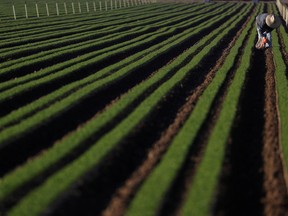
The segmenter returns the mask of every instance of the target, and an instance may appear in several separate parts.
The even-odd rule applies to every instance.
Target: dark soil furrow
[[[242,91],[236,115],[231,132],[230,138],[227,144],[225,158],[217,196],[215,206],[215,215],[233,215],[238,216],[247,214],[248,211],[250,215],[263,215],[263,205],[261,200],[264,193],[261,183],[263,180],[263,161],[261,153],[263,149],[262,139],[262,135],[264,120],[264,86],[265,82],[264,78],[265,72],[265,60],[263,51],[254,50],[250,65],[252,66],[247,73],[244,87]]]
[[[265,104],[264,108],[265,120],[263,138],[263,160],[264,182],[265,198],[263,199],[264,207],[264,215],[269,216],[280,216],[285,215],[288,211],[288,199],[283,170],[280,153],[279,140],[279,125],[278,118],[279,114],[277,104],[277,95],[275,87],[275,70],[272,51],[270,49],[265,51],[266,57],[266,64],[265,87]]]

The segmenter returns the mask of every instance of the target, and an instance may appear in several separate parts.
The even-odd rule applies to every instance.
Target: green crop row
[[[64,77],[69,76],[74,73],[78,73],[82,69],[85,67],[88,67],[96,64],[94,63],[99,62],[114,55],[128,51],[134,47],[146,44],[164,35],[171,35],[175,29],[171,29],[167,31],[163,30],[160,31],[165,31],[163,34],[151,36],[151,38],[144,39],[147,37],[145,35],[134,39],[136,42],[136,44],[131,44],[133,40],[127,42],[130,46],[121,47],[117,49],[112,50],[113,46],[106,49],[110,49],[108,55],[105,53],[92,58],[90,57],[88,60],[84,61],[87,57],[92,55],[91,53],[80,57],[76,60],[76,58],[58,65],[53,66],[43,70],[41,73],[51,73],[51,70],[56,71],[57,69],[57,73],[51,74],[50,76],[40,77],[40,79],[29,82],[8,90],[4,91],[0,96],[0,102],[2,102],[13,99],[14,96],[22,94],[27,91],[42,85],[45,85],[59,79],[63,79]],[[76,61],[80,62],[79,64],[70,66],[71,67],[66,67],[70,61],[74,62]],[[207,28],[221,18],[219,18],[212,21],[208,22]],[[207,23],[204,23],[191,30],[195,31],[201,28]],[[62,68],[66,68],[61,71],[59,71],[59,67]],[[102,51],[108,52],[105,49],[98,52],[104,52]],[[98,77],[100,73],[97,73]],[[118,44],[114,46],[119,46]]]
[[[96,41],[100,41],[102,40],[101,44],[105,41],[105,37],[103,38],[106,34],[108,38],[114,37],[118,34],[113,34],[113,33],[126,30],[133,27],[121,26],[117,27],[119,28],[114,28],[110,30],[106,28],[97,32],[92,33],[90,37],[87,33],[84,37],[82,36],[79,38],[74,38],[70,40],[63,40],[64,42],[60,44],[57,41],[56,45],[62,47],[50,50],[45,51],[41,50],[41,52],[33,55],[31,54],[25,58],[23,57],[19,59],[11,60],[7,62],[1,64],[0,74],[6,71],[21,69],[21,67],[33,64],[34,63],[39,64],[40,62],[50,60],[56,58],[60,59],[63,54],[76,52],[74,48],[79,47],[77,50],[80,52],[83,50],[92,49],[90,48],[98,45],[92,42]],[[171,21],[176,21],[173,19],[169,19],[163,23],[157,23],[157,28],[164,27],[171,24]],[[184,22],[189,22],[190,25],[193,25],[193,19],[189,19],[186,17],[187,20]],[[93,36],[94,40],[86,40]],[[78,42],[74,45],[72,45],[71,42]],[[19,54],[17,50],[13,53]],[[44,56],[44,58],[38,59],[38,58]],[[62,46],[67,43],[67,46]],[[182,24],[183,26],[183,22],[178,24]],[[103,35],[100,39],[100,35]],[[52,49],[52,44],[50,43],[51,47]],[[194,20],[196,21],[200,19]],[[27,52],[29,52],[29,48],[28,50]],[[51,55],[51,53],[55,53]],[[6,67],[11,66],[8,68]]]
[[[176,37],[174,37],[155,46],[142,52],[140,52],[136,54],[124,61],[122,61],[118,63],[116,68],[113,66],[103,70],[104,71],[98,71],[98,73],[90,76],[85,79],[78,82],[78,86],[82,86],[82,88],[85,83],[91,83],[91,82],[96,80],[100,77],[105,75],[106,74],[112,74],[111,70],[115,71],[117,67],[120,68],[124,66],[129,64],[129,62],[133,62],[138,59],[139,59],[140,56],[144,56],[150,53],[156,49],[160,49],[164,44],[167,47],[162,50],[168,49],[166,48],[170,49],[186,40],[189,40],[190,37],[200,32],[201,29],[195,32],[193,32],[197,29],[189,29],[184,32]],[[3,122],[6,122],[5,119],[12,119],[10,118],[2,118],[1,121],[2,122],[1,127],[2,127],[6,124]],[[171,47],[167,46],[167,42],[169,43],[173,42]],[[23,112],[27,115],[27,112],[24,111],[25,109],[19,109]],[[32,107],[37,108],[35,107],[37,103],[34,102]],[[72,89],[75,89],[75,87],[80,88],[76,86],[69,90],[72,92]],[[213,23],[208,24],[212,26]],[[27,109],[31,111],[34,109]],[[179,38],[181,39],[179,41],[178,37]],[[206,25],[206,23],[202,25]],[[37,110],[39,110],[38,106]],[[198,27],[201,28],[201,26]],[[65,91],[67,95],[67,92]],[[57,95],[56,93],[55,96]]]
[[[288,46],[285,44],[288,44],[288,38],[287,33],[284,26],[282,24],[279,28],[279,30],[281,34],[281,36],[285,45],[284,46],[285,52],[288,53]]]
[[[183,42],[199,32],[200,30],[197,31],[188,29],[188,30],[178,37],[172,38],[168,40],[163,42],[163,45],[159,44],[152,47],[146,51],[145,59],[140,57],[145,53],[141,52],[134,55],[120,62],[114,66],[113,65],[103,70],[84,79],[71,84],[66,86],[51,94],[39,100],[34,102],[26,107],[27,108],[22,108],[1,119],[1,127],[8,124],[16,119],[22,118],[32,112],[33,113],[41,107],[45,107],[47,104],[51,104],[51,102],[57,100],[57,98],[63,98],[63,95],[67,95],[68,92],[72,92],[81,87],[83,88],[79,92],[80,94],[77,100],[75,95],[69,96],[70,106],[73,104],[76,104],[81,101],[81,97],[83,97],[82,92],[88,89],[93,92],[97,91],[102,87],[107,87],[108,83],[112,84],[115,82],[114,78],[122,78],[126,76],[134,71],[136,71],[139,66],[147,61],[146,64],[153,59],[163,52],[176,47]],[[26,127],[33,122],[34,128],[37,123],[32,121],[23,121],[22,124],[19,124],[7,130],[1,131],[2,143],[5,143],[6,137],[7,139],[16,138],[14,133],[20,134],[24,134],[24,131],[29,131],[29,127]],[[102,76],[107,76],[104,74],[112,74],[108,77],[106,77],[106,81],[102,81],[98,79]],[[41,122],[46,115],[42,115],[42,117],[37,117],[37,122]],[[59,111],[54,110],[55,114],[59,112],[63,108],[62,104]],[[134,68],[129,65],[133,61]],[[116,70],[124,66],[127,66],[118,71]],[[84,90],[83,86],[90,84],[90,87],[86,86]],[[52,113],[50,113],[50,118],[52,118]],[[59,101],[56,105],[60,106]],[[214,21],[209,24],[213,25]],[[25,127],[23,124],[27,124]],[[11,131],[13,135],[11,137]],[[68,107],[68,104],[65,105]],[[111,71],[115,71],[114,73]],[[103,86],[103,82],[105,85]]]
[[[71,46],[72,50],[78,47],[83,48],[89,47],[90,42],[90,48],[96,44],[108,42],[114,39],[113,37],[119,38],[119,36],[124,35],[128,36],[130,32],[132,34],[134,29],[140,29],[136,27],[125,31],[122,31],[126,29],[122,27],[118,28],[115,28],[109,31],[109,29],[104,29],[99,31],[95,31],[95,32],[91,34],[87,34],[79,37],[68,39],[70,38],[56,40],[56,38],[54,43],[45,44],[44,42],[42,46],[31,45],[25,46],[28,48],[19,48],[19,50],[15,50],[15,48],[10,48],[11,51],[6,53],[0,54],[0,57],[5,61],[1,65],[0,74],[2,74],[10,70],[5,68],[5,67],[13,65],[12,68],[20,68],[19,61],[27,64],[25,57],[35,59],[35,56],[44,56],[45,58],[49,58],[49,53],[57,52],[63,50],[69,50]],[[146,29],[148,28],[143,28]]]
[[[157,82],[173,71],[174,75],[170,79],[166,81],[137,107],[128,117],[102,138],[90,149],[78,159],[70,164],[62,170],[56,173],[41,186],[32,192],[26,197],[12,210],[11,215],[16,215],[20,212],[21,215],[26,215],[25,211],[30,215],[34,215],[42,211],[50,202],[56,198],[58,194],[66,190],[76,179],[80,177],[93,166],[94,166],[122,139],[132,130],[134,126],[144,119],[161,101],[165,95],[181,82],[189,73],[201,60],[207,54],[207,50],[211,49],[219,44],[221,38],[237,23],[234,19],[234,22],[226,22],[218,29],[212,32],[187,51],[178,57],[176,61],[161,70],[148,80],[137,86],[108,110],[97,117],[62,142],[57,144],[52,148],[62,148],[61,151],[55,151],[48,157],[48,153],[37,159],[45,163],[44,157],[46,158],[46,162],[57,156],[62,151],[67,151],[69,145],[75,145],[82,139],[86,139],[83,137],[88,137],[103,125],[111,120],[120,111],[129,103],[142,92],[150,86],[153,82]],[[29,171],[43,168],[45,165],[35,161],[30,161],[30,166],[34,168],[23,172],[23,176],[18,174],[18,178],[12,177],[3,178],[0,184],[2,198],[4,198],[3,194],[16,186],[11,186],[17,182],[24,183],[23,179],[19,180],[19,176],[29,178]],[[197,48],[202,46],[212,39],[214,40],[199,53],[195,55]],[[30,202],[37,197],[39,204],[30,207]],[[185,67],[179,68],[185,62],[187,62],[187,58],[191,60]],[[61,183],[54,186],[60,179]],[[70,144],[65,147],[63,143]],[[21,167],[17,170],[21,173]],[[49,187],[54,187],[52,191]],[[239,23],[240,18],[236,19]],[[67,172],[71,173],[68,176]],[[40,193],[42,196],[38,197]],[[190,58],[194,56],[192,60]]]
[[[33,79],[40,78],[62,68],[65,68],[69,66],[77,64],[78,62],[82,62],[86,59],[90,59],[97,54],[98,55],[104,52],[104,53],[110,50],[113,50],[120,46],[120,45],[113,46],[105,50],[95,51],[84,55],[76,60],[67,61],[61,64],[55,65],[51,68],[49,68],[39,71],[36,73],[29,74],[20,78],[4,82],[0,84],[0,90],[2,91],[10,87],[13,87],[18,84],[18,85],[32,80]],[[15,64],[10,67],[4,68],[0,70],[0,74],[11,73],[15,71],[19,71],[22,68],[26,66],[36,65],[46,61],[53,61],[54,58],[56,60],[64,56],[68,53],[64,50],[62,52],[60,48],[55,54],[50,54],[46,52],[41,52],[45,55],[41,59],[42,53],[39,58],[38,55],[32,55],[30,60],[24,57],[25,62],[21,63],[21,61],[10,61]],[[109,40],[104,40],[97,43],[91,43],[85,46],[78,48],[73,49],[73,45],[69,50],[70,55],[88,49],[89,51],[90,46],[103,46],[103,44],[108,43],[108,44],[117,39],[117,37]],[[118,37],[118,39],[124,38],[128,35],[126,31],[126,34]],[[128,45],[128,44],[124,42],[123,41],[124,45]],[[172,33],[176,31],[176,28]],[[8,63],[3,65],[9,65]],[[196,29],[198,28],[193,28]]]
[[[283,158],[283,164],[287,176],[288,168],[288,136],[287,132],[288,128],[288,112],[287,108],[288,104],[288,96],[287,94],[288,90],[288,86],[287,71],[288,67],[285,62],[281,53],[280,48],[280,42],[279,37],[286,38],[287,40],[287,35],[285,31],[283,26],[280,26],[280,30],[279,34],[282,34],[278,36],[276,31],[272,31],[273,45],[273,53],[275,65],[275,75],[277,94],[278,99],[278,103],[280,126],[280,132],[279,130],[280,138],[280,148],[282,151],[281,155]],[[274,5],[273,11],[277,13]],[[285,45],[287,41],[286,42],[284,38]]]
[[[121,18],[129,17],[132,19],[128,22],[133,22],[136,14],[138,19],[151,18],[155,18],[162,15],[162,16],[169,15],[168,11],[177,13],[178,12],[177,8],[174,8],[170,6],[166,7],[157,7],[151,11],[151,7],[142,7],[133,12],[127,9],[127,12],[122,11],[120,12],[114,11],[110,13],[101,13],[98,15],[89,15],[76,17],[72,19],[68,19],[64,17],[61,19],[49,20],[48,24],[45,20],[36,20],[35,23],[31,22],[26,23],[24,19],[24,21],[10,22],[4,25],[8,25],[9,35],[14,35],[15,37],[15,32],[17,33],[16,35],[21,34],[28,32],[31,32],[35,34],[35,30],[40,33],[42,32],[41,29],[46,29],[52,27],[56,27],[60,25],[65,29],[65,25],[68,24],[73,23],[90,27],[88,24],[92,22],[100,22],[103,26],[106,22],[106,25],[110,24],[111,25],[122,23],[123,24],[128,24],[126,20],[122,20]],[[1,32],[1,37],[5,36],[5,32]],[[183,8],[191,8],[191,6],[183,6]],[[20,24],[23,23],[23,25]],[[7,29],[4,30],[7,31]]]
[[[67,37],[62,37],[59,41],[59,38],[55,38],[47,41],[42,41],[34,43],[32,47],[31,44],[20,46],[19,46],[16,51],[14,47],[11,48],[1,49],[1,53],[0,58],[5,59],[11,58],[16,54],[21,56],[21,55],[33,53],[42,51],[47,50],[53,47],[59,47],[73,43],[78,42],[79,40],[76,35],[74,39],[73,37],[69,40],[68,41],[69,35],[67,39],[65,38]],[[119,20],[115,22],[117,23],[108,23],[103,26],[95,24],[94,25],[94,29],[93,27],[89,27],[91,32],[91,30],[95,30],[95,28],[100,29],[104,27],[108,27],[112,25],[117,25],[115,24],[120,23],[124,22]],[[171,13],[169,17],[169,15],[165,16],[159,16],[158,20],[168,19],[172,17]],[[149,21],[153,20],[155,22],[157,21],[156,17],[153,17],[149,19]],[[133,22],[132,22],[131,18],[126,19],[131,20],[129,25],[127,26],[131,26]],[[133,19],[137,20],[141,17],[136,17],[138,18]],[[136,25],[139,25],[138,21],[137,21]]]
[[[10,37],[9,35],[7,40],[2,40],[0,44],[0,47],[5,47],[18,46],[22,44],[36,42],[46,40],[51,38],[51,39],[63,37],[67,36],[72,37],[78,37],[82,35],[83,34],[92,34],[93,36],[94,31],[100,31],[104,28],[108,28],[106,27],[99,27],[100,24],[99,21],[93,20],[90,25],[87,25],[87,22],[85,22],[85,26],[82,26],[82,24],[78,24],[78,26],[75,22],[72,27],[66,24],[53,26],[53,30],[52,32],[50,28],[45,28],[44,32],[40,34],[38,27],[36,32],[35,29],[30,36],[25,35],[25,40],[24,40],[20,38],[19,39],[15,38],[11,39],[11,35]],[[188,18],[188,14],[191,16],[195,16],[195,14],[191,15],[191,13],[197,9],[189,10],[185,12],[187,13],[177,13],[172,17],[168,17],[166,21],[167,23],[172,21],[176,22],[180,19]],[[126,25],[117,27],[116,22],[113,27],[115,28],[119,27],[126,28],[132,28],[133,26],[134,25],[130,25],[126,26]],[[118,20],[121,20],[126,19],[128,23],[130,18],[125,16],[125,18],[123,17],[117,17]],[[112,26],[108,26],[109,29]],[[68,30],[64,29],[68,28]],[[138,22],[137,25],[139,24]]]
[[[41,44],[48,43],[50,43],[57,38],[57,39],[62,41],[64,39],[70,40],[73,38],[72,42],[78,38],[83,38],[83,40],[92,38],[95,38],[95,32],[90,30],[86,31],[80,28],[76,28],[75,23],[74,25],[74,29],[71,31],[62,31],[64,30],[60,25],[61,30],[60,32],[55,29],[57,33],[55,35],[55,32],[49,34],[50,31],[51,33],[51,29],[47,29],[47,31],[42,34],[38,34],[36,29],[34,32],[36,34],[30,35],[32,36],[17,39],[9,37],[9,40],[2,40],[0,44],[0,48],[2,48],[1,53],[4,52],[10,48],[10,50],[15,49],[15,46],[19,47],[24,45],[29,43],[30,47],[32,43],[37,43],[36,46],[38,46]],[[104,31],[101,29],[97,30],[100,31]],[[2,49],[6,47],[6,50]]]
[[[278,38],[277,37],[276,32],[273,32],[272,35],[274,42],[272,43],[276,46],[273,47],[273,54],[275,61],[276,84],[278,96],[279,105],[280,123],[281,127],[280,132],[281,136],[280,139],[283,156],[286,165],[285,168],[288,171],[288,135],[286,132],[288,129],[288,112],[287,108],[288,102],[287,94],[288,90],[288,84],[287,77],[285,73],[286,70],[287,72],[287,66],[284,61],[280,51],[277,47],[280,43]]]
[[[194,140],[209,111],[213,101],[225,79],[226,75],[230,71],[237,60],[236,57],[249,31],[254,25],[254,19],[251,19],[235,44],[232,48],[223,65],[217,72],[211,83],[202,94],[194,108],[192,113],[174,139],[169,148],[157,166],[145,181],[134,198],[126,215],[140,215],[153,215],[157,213],[161,204],[162,200],[168,192],[173,183],[187,156],[188,151]],[[183,215],[209,215],[209,207],[213,198],[213,194],[215,190],[215,185],[217,181],[220,167],[222,164],[224,146],[227,140],[228,130],[230,130],[230,125],[234,117],[240,90],[243,83],[244,76],[249,64],[249,60],[251,53],[251,47],[254,41],[255,33],[252,33],[249,37],[249,41],[245,48],[241,61],[241,65],[236,72],[236,76],[230,87],[221,112],[214,129],[210,137],[204,156],[195,176],[192,187],[182,210]],[[215,151],[215,142],[218,144]],[[220,128],[220,136],[218,133]],[[160,186],[157,182],[161,182]]]
[[[111,37],[110,35],[115,36],[115,33],[123,33],[124,30],[128,31],[130,28],[129,29],[125,27],[119,26],[121,27],[115,27],[111,26],[100,30],[93,33],[94,36],[99,36],[99,38],[95,39],[94,39],[87,37],[89,39],[80,41],[74,44],[71,44],[61,47],[52,49],[34,54],[29,55],[24,57],[19,57],[21,58],[6,61],[0,64],[1,66],[0,73],[4,70],[2,69],[8,70],[7,67],[11,67],[12,66],[20,68],[22,68],[18,66],[19,63],[23,63],[30,60],[36,60],[37,58],[45,56],[49,58],[49,54],[57,53],[66,50],[71,49],[75,49],[73,48],[84,46],[88,43],[92,43],[98,40],[104,40]],[[30,64],[25,64],[28,65]]]
[[[10,42],[3,40],[0,45],[3,44],[2,46],[8,47],[13,45],[17,45],[20,50],[19,45],[27,43],[38,42],[33,46],[38,46],[41,44],[45,44],[47,47],[51,42],[56,41],[62,45],[62,41],[66,40],[66,44],[71,43],[67,38],[73,38],[72,43],[74,40],[78,42],[77,38],[81,39],[85,33],[85,37],[90,37],[86,33],[93,35],[95,29],[99,29],[103,24],[103,22],[107,23],[107,19],[101,22],[97,19],[91,21],[91,25],[87,25],[90,23],[85,22],[85,28],[77,28],[77,24],[75,24],[75,19],[73,22],[74,27],[73,28],[69,26],[69,31],[64,30],[67,28],[67,23],[64,25],[57,25],[57,28],[59,28],[60,32],[55,30],[51,32],[51,28],[45,28],[48,30],[39,35],[39,29],[35,30],[33,35],[29,37],[25,37],[24,41],[22,37],[17,40],[10,40]],[[186,10],[186,11],[182,13],[178,12],[172,17],[171,13],[175,13],[174,11],[170,11],[172,12],[163,18],[168,19],[164,21],[179,20],[178,16],[185,16],[181,19],[188,17],[186,15],[195,16],[202,13],[198,11],[195,13],[191,13],[198,9],[198,7],[190,10]],[[128,23],[134,20],[129,17],[124,17],[110,18],[108,22],[111,23],[115,18],[116,23],[112,24],[115,25],[121,21],[121,23],[124,21]],[[154,18],[156,20],[155,14],[149,14],[149,16]],[[137,20],[141,19],[141,15],[137,15]],[[134,25],[129,24],[129,27],[132,27]],[[5,49],[2,49],[1,52],[5,52]],[[80,27],[84,24],[79,24]],[[25,46],[32,46],[30,44]],[[148,15],[143,16],[146,18]],[[162,18],[162,13],[161,16],[157,15]],[[12,33],[15,34],[15,32]],[[52,46],[53,42],[51,45]]]
[[[49,22],[44,22],[38,21],[34,23],[29,22],[10,22],[6,24],[1,23],[3,27],[1,30],[1,39],[21,38],[34,35],[52,34],[56,34],[60,33],[64,31],[70,31],[75,33],[75,30],[79,30],[79,32],[85,30],[89,31],[98,30],[105,27],[113,25],[117,25],[122,23],[122,25],[129,23],[129,17],[131,18],[130,22],[135,21],[135,14],[131,12],[125,13],[118,13],[114,12],[114,13],[101,14],[92,16],[79,17],[71,19],[67,18],[62,21],[57,19],[56,21],[49,20]],[[152,18],[156,18],[160,15],[153,11],[144,8],[136,14],[139,20]],[[160,9],[160,14],[165,15]],[[173,8],[169,10],[176,12]],[[19,24],[23,23],[23,26]],[[74,27],[70,24],[74,24]]]
[[[51,66],[40,71],[34,75],[28,75],[28,82],[22,85],[19,85],[14,88],[8,90],[3,92],[0,96],[0,102],[2,102],[9,98],[12,99],[12,97],[25,92],[26,91],[47,83],[50,83],[58,79],[64,78],[65,76],[69,76],[74,73],[76,73],[83,69],[92,65],[96,65],[96,63],[112,57],[121,53],[124,53],[136,47],[143,46],[150,43],[155,40],[166,35],[170,35],[173,31],[173,29],[168,30],[164,28],[152,33],[151,32],[146,34],[141,35],[140,32],[144,33],[147,31],[148,27],[134,32],[134,34],[138,34],[136,38],[132,39],[132,40],[121,43],[83,55],[75,59],[68,60],[68,61]],[[32,81],[30,77],[37,78]],[[24,80],[27,81],[27,75]],[[122,34],[120,37],[125,38]],[[51,76],[45,76],[49,74]],[[8,71],[9,73],[12,71]]]
[[[97,49],[97,47],[102,47],[108,49],[113,43],[118,44],[112,48],[121,47],[121,44],[127,45],[128,42],[127,39],[128,38],[132,39],[138,37],[142,34],[154,34],[151,33],[154,29],[147,27],[142,28],[138,27],[128,30],[124,31],[120,31],[120,33],[114,33],[110,35],[104,36],[99,39],[84,41],[80,43],[69,45],[62,48],[58,48],[30,55],[26,57],[23,57],[19,59],[11,60],[7,62],[3,63],[3,67],[0,70],[0,76],[13,73],[16,78],[19,75],[26,75],[21,73],[17,75],[17,71],[19,71],[26,66],[31,66],[40,64],[41,62],[57,60],[55,64],[64,57],[67,63],[68,59],[65,58],[66,55],[72,55],[84,53],[88,58],[92,58],[103,51]],[[99,36],[105,32],[98,32]],[[74,64],[78,63],[76,60]],[[119,42],[124,41],[121,43]],[[41,72],[38,73],[41,74]]]

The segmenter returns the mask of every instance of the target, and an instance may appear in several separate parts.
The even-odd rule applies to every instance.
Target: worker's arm
[[[261,14],[256,17],[256,24],[258,35],[261,37],[265,36],[263,35],[266,30],[265,28],[266,24],[266,21],[265,20],[268,14],[266,13],[262,14]]]

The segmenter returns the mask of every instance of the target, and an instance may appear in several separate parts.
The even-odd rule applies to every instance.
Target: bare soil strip
[[[168,148],[171,141],[187,118],[193,109],[194,105],[199,97],[206,88],[210,83],[215,75],[217,71],[222,65],[231,48],[247,24],[251,17],[249,17],[245,22],[241,28],[230,42],[228,46],[223,50],[222,54],[219,59],[215,59],[216,63],[206,76],[204,80],[193,90],[187,98],[185,103],[179,110],[174,120],[163,132],[161,136],[153,145],[149,150],[147,154],[147,158],[143,162],[132,174],[127,180],[123,186],[118,189],[112,198],[107,208],[102,213],[102,215],[107,216],[118,216],[123,215],[130,201],[140,185],[145,179],[159,161],[164,153]],[[169,208],[164,208],[160,211],[160,215],[171,215],[175,213],[179,207],[183,200],[183,195],[181,191],[181,195],[172,194],[173,200],[174,202],[169,203],[168,200],[165,206]],[[199,155],[203,147],[203,141],[196,146],[191,153],[192,160],[194,165],[193,170],[189,169],[189,172],[193,174],[195,170],[195,165],[199,159]],[[181,202],[175,202],[175,198],[179,201]],[[184,184],[179,184],[185,187],[185,182]],[[174,204],[172,208],[170,204]],[[187,181],[186,177],[184,181]],[[178,187],[177,191],[180,189]],[[183,188],[180,190],[183,191]]]
[[[277,98],[275,86],[275,76],[274,78],[275,69],[273,60],[273,56],[270,49],[265,51],[266,59],[265,92],[265,105],[264,109],[265,117],[265,121],[263,139],[263,159],[264,181],[265,198],[263,199],[264,205],[264,215],[269,216],[281,216],[287,214],[288,210],[288,199],[283,172],[283,169],[280,156],[281,152],[279,146],[279,126],[278,117],[279,115],[277,105]]]

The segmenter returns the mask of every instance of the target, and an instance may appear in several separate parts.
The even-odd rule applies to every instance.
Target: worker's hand
[[[260,50],[265,48],[265,42],[264,44],[265,40],[262,39],[265,37],[258,39],[257,44],[256,42],[255,48]]]

